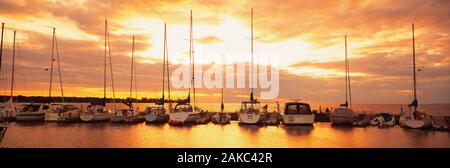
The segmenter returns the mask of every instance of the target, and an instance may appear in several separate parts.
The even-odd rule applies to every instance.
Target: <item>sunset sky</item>
[[[189,11],[193,10],[195,47],[202,51],[222,54],[250,52],[250,9],[254,8],[254,19],[255,53],[277,53],[280,61],[280,99],[300,98],[312,102],[340,103],[344,101],[344,36],[348,34],[348,46],[352,79],[353,103],[410,103],[412,83],[411,81],[412,46],[411,23],[415,23],[417,65],[425,67],[418,74],[419,101],[423,103],[450,103],[450,0],[322,0],[316,1],[308,0],[282,1],[208,0],[190,1],[174,0],[164,1],[112,0],[108,1],[92,0],[67,1],[63,0],[0,0],[0,22],[4,22],[6,26],[2,71],[2,94],[8,94],[11,66],[12,44],[12,31],[17,29],[18,43],[16,81],[16,95],[47,95],[49,74],[45,69],[50,67],[52,27],[56,27],[64,86],[65,96],[103,96],[103,50],[104,20],[108,18],[115,83],[118,97],[128,96],[131,42],[131,36],[136,35],[137,77],[138,97],[159,97],[161,90],[161,68],[163,45],[163,23],[167,22],[169,56],[173,69],[187,61],[189,46]],[[205,102],[220,102],[220,89],[198,89],[198,100]],[[248,95],[248,89],[225,89],[225,102],[239,102]],[[186,97],[186,89],[172,89],[174,98]],[[206,66],[212,64],[205,58],[195,58]],[[59,95],[59,84],[55,82],[54,95]],[[240,57],[235,61],[250,61],[249,57]]]

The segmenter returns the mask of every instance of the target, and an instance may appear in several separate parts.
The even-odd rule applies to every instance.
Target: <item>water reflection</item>
[[[243,124],[239,124],[239,127],[243,130],[247,132],[253,133],[257,133],[263,126],[259,125],[253,125]]]
[[[314,126],[272,126],[240,125],[235,121],[227,125],[217,125],[213,124],[176,127],[165,124],[154,125],[142,123],[134,125],[122,124],[113,124],[109,122],[95,123],[11,123],[4,140],[3,147],[163,147],[260,147],[264,148],[271,147],[387,147],[450,147],[450,133],[430,130],[423,130],[405,129],[397,126],[392,128],[382,129],[377,127],[355,128],[339,126],[332,126],[328,123],[314,123]]]
[[[284,130],[285,130],[287,134],[292,135],[305,135],[309,134],[313,131],[314,127],[315,126],[302,126],[298,125],[300,126],[294,125],[286,125],[284,126]]]

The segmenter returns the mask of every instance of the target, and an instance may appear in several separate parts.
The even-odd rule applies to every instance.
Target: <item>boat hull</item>
[[[431,119],[427,118],[421,119],[412,119],[405,116],[401,116],[399,120],[400,126],[407,128],[421,129],[426,128],[430,128],[432,126],[432,122]]]
[[[151,123],[165,123],[169,121],[170,117],[168,114],[159,114],[149,113],[145,115],[145,118],[146,122]]]
[[[17,112],[16,115],[16,121],[44,121],[45,117],[45,112]]]
[[[338,108],[334,110],[333,111],[330,116],[330,118],[331,124],[336,125],[352,125],[354,120],[354,114],[352,110],[348,108]]]
[[[80,115],[80,119],[84,122],[95,122],[108,121],[112,118],[111,117],[109,113],[84,113]]]
[[[191,124],[197,123],[196,122],[199,117],[198,113],[192,112],[176,112],[169,115],[169,124],[174,125]]]
[[[111,118],[111,122],[124,122],[125,120],[125,116],[121,115],[112,115]]]
[[[255,113],[241,112],[243,113],[239,113],[239,123],[242,124],[263,124],[265,120],[265,118],[263,114],[259,113]]]
[[[62,113],[47,112],[45,116],[45,120],[51,122],[71,122],[80,121],[80,112],[78,111],[71,111]]]
[[[288,114],[283,116],[283,123],[286,125],[313,125],[315,116],[313,115],[315,114]]]
[[[231,119],[231,116],[229,114],[225,113],[216,113],[211,119],[212,123],[217,124],[229,124]]]

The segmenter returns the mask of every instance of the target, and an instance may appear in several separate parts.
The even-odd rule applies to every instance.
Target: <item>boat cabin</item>
[[[243,101],[241,105],[241,111],[254,112],[259,112],[260,106],[260,102],[258,101]]]
[[[46,110],[50,108],[49,105],[45,104],[34,104],[33,103],[29,104],[21,105],[21,110],[19,111],[24,112],[37,112],[41,110]]]
[[[175,112],[192,112],[193,110],[192,106],[190,104],[184,103],[180,103],[176,105],[174,109]]]
[[[300,102],[289,102],[285,104],[285,109],[284,114],[312,114],[312,112],[309,104]]]

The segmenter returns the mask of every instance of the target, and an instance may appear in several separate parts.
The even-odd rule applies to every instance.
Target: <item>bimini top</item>
[[[285,104],[285,109],[284,113],[287,114],[312,114],[312,112],[309,104],[301,102],[289,102]]]
[[[179,103],[175,105],[174,111],[181,112],[191,112],[193,111],[192,106],[188,103]]]

